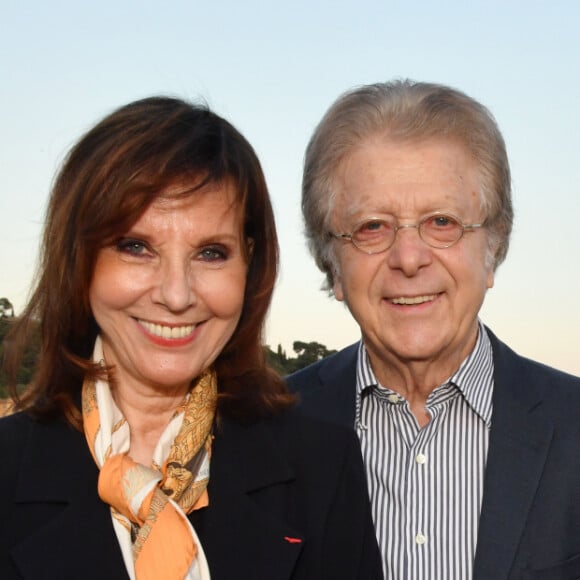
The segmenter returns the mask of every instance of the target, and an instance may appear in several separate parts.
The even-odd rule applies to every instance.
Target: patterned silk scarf
[[[113,522],[130,577],[136,580],[210,580],[209,572],[204,554],[195,531],[185,515],[208,504],[207,486],[209,478],[209,460],[211,448],[211,429],[214,419],[217,397],[217,383],[214,370],[206,370],[194,385],[164,431],[155,450],[152,465],[147,467],[133,461],[128,454],[130,442],[129,425],[116,405],[106,382],[86,380],[83,385],[82,398],[84,430],[91,452],[99,468],[98,493],[102,500],[111,506]],[[93,357],[96,362],[103,361],[101,340],[97,338]]]

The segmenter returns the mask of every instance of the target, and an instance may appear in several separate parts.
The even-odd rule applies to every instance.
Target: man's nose
[[[401,270],[407,276],[413,276],[423,267],[429,264],[432,258],[432,253],[431,248],[420,238],[418,224],[402,224],[398,226],[394,242],[387,252],[387,263],[391,269]]]

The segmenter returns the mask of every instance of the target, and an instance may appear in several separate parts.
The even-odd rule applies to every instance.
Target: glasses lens
[[[380,252],[388,248],[392,243],[395,233],[395,224],[385,220],[377,219],[370,219],[359,224],[355,228],[352,234],[352,242],[360,249],[369,253],[375,253]]]
[[[463,225],[455,218],[449,215],[438,214],[429,216],[422,221],[419,226],[419,230],[422,238],[426,243],[435,247],[447,247],[458,241],[462,235],[463,231]]]

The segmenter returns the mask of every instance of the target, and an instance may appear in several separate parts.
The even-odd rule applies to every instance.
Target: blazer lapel
[[[290,499],[287,488],[294,480],[293,473],[276,446],[267,423],[243,426],[225,421],[221,424],[212,449],[211,472],[209,488],[210,506],[196,516],[202,524],[198,532],[212,572],[212,578],[267,578],[271,580],[285,580],[290,577],[302,548],[307,539],[284,519]]]
[[[27,580],[58,579],[128,579],[113,527],[109,508],[98,498],[97,491],[98,470],[91,457],[84,436],[63,423],[33,424],[30,438],[23,458],[18,480],[16,502],[23,505],[27,504],[35,517],[29,536],[12,549],[12,556],[23,578]]]
[[[488,331],[491,337],[494,354],[494,385],[492,423],[474,568],[474,580],[500,580],[508,578],[525,525],[526,519],[542,474],[554,428],[544,417],[542,411],[543,389],[536,382],[526,366],[521,364],[521,359]]]
[[[322,384],[321,388],[305,395],[320,399],[319,403],[321,414],[328,421],[344,425],[352,428],[355,422],[356,402],[356,366],[359,343],[355,343],[322,363],[320,367],[319,377]]]

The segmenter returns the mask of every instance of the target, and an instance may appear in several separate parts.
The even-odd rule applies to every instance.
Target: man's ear
[[[493,288],[494,284],[494,276],[495,272],[493,266],[490,266],[487,276],[486,283],[487,289],[489,289]]]
[[[488,273],[486,279],[486,283],[487,289],[493,288],[494,284],[495,274],[497,255],[499,248],[499,240],[495,237],[488,238],[488,246],[486,258],[486,265],[488,269]]]
[[[338,274],[334,271],[333,276],[334,280],[333,285],[333,293],[336,300],[340,301],[344,301],[344,294],[343,290],[342,283]]]

